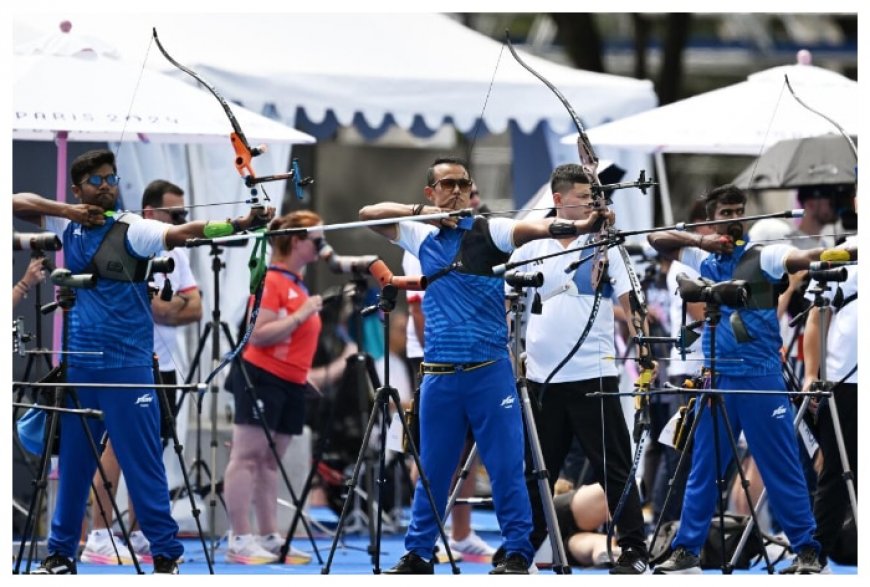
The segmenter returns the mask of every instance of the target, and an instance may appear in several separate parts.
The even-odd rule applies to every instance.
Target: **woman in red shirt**
[[[237,373],[232,386],[235,402],[232,448],[224,479],[224,495],[231,525],[227,561],[242,564],[265,564],[277,561],[284,539],[277,527],[278,468],[263,427],[267,426],[274,440],[278,456],[283,457],[293,436],[302,433],[305,416],[305,390],[321,327],[319,312],[322,307],[321,295],[310,295],[303,281],[305,266],[319,259],[315,239],[311,234],[271,237],[272,254],[266,277],[259,315],[249,342],[242,355],[243,363],[250,385]],[[269,230],[312,227],[322,224],[321,218],[312,211],[296,211],[272,220]],[[311,556],[292,548],[285,559],[289,564],[309,563]],[[253,504],[259,534],[252,532],[249,514]]]

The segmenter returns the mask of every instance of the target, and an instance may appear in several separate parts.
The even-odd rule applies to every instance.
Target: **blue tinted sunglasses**
[[[109,174],[104,176],[94,175],[90,176],[85,180],[81,183],[87,183],[95,187],[100,187],[104,181],[111,187],[117,186],[120,181],[120,177],[115,174]]]

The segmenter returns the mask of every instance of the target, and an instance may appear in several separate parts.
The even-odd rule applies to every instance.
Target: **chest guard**
[[[126,244],[126,236],[130,225],[126,218],[122,217],[117,219],[107,232],[102,242],[87,267],[86,272],[95,274],[101,279],[107,279],[124,282],[142,282],[147,280],[150,272],[150,260],[135,257],[128,250]]]
[[[465,232],[460,242],[459,248],[453,264],[460,272],[469,274],[494,277],[491,267],[505,263],[509,260],[510,254],[502,251],[495,245],[489,232],[488,220],[484,217],[477,217],[469,230]]]
[[[733,279],[746,281],[749,286],[750,294],[747,306],[748,309],[769,309],[777,307],[778,298],[787,287],[787,277],[785,276],[778,282],[770,282],[763,274],[760,261],[762,247],[752,247],[745,251],[735,266],[733,273]]]

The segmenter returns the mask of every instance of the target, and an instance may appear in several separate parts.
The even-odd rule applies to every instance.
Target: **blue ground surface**
[[[215,575],[262,575],[266,576],[297,575],[319,575],[323,573],[331,550],[333,539],[331,535],[319,534],[314,537],[322,562],[315,557],[308,565],[239,565],[225,562],[226,540],[222,541],[217,547],[213,569]],[[375,567],[373,557],[368,554],[370,539],[368,535],[344,533],[334,552],[329,569],[330,575],[372,575]],[[197,538],[184,538],[185,549],[184,562],[180,567],[181,575],[201,575],[210,574],[201,541]],[[379,565],[381,571],[389,569],[404,552],[402,535],[384,534],[381,541]],[[497,546],[500,540],[494,512],[484,510],[474,510],[473,524],[477,533],[491,544]],[[101,575],[136,574],[133,566],[110,566],[78,563],[79,574]],[[474,563],[462,561],[457,564],[461,575],[486,575],[491,568],[490,564]],[[312,508],[311,513],[314,519],[329,528],[334,528],[338,518],[327,508]],[[856,575],[857,567],[831,564],[831,569],[834,575]],[[573,574],[582,576],[607,575],[607,569],[573,568]],[[314,550],[306,535],[294,539],[292,546],[313,554]],[[767,571],[759,565],[752,569],[735,571],[734,575],[763,574]],[[451,575],[452,571],[449,564],[438,564],[435,569],[436,574]],[[153,570],[150,565],[142,565],[142,572],[149,573]],[[705,570],[705,574],[717,575],[722,573],[718,570]],[[782,562],[776,565],[777,570],[788,566],[789,562]],[[542,576],[553,575],[551,570],[540,570]]]

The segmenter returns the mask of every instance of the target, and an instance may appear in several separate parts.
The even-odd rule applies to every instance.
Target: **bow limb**
[[[609,262],[608,255],[610,243],[615,242],[630,280],[631,320],[635,332],[646,334],[646,320],[647,312],[644,295],[630,259],[612,227],[605,219],[601,224],[597,239],[603,242],[596,248],[593,258],[592,284],[595,291],[592,311],[583,332],[571,351],[548,376],[547,383],[567,363],[584,342],[597,315]],[[598,177],[598,158],[587,136],[581,120],[567,100],[556,87],[521,59],[511,44],[509,35],[505,35],[513,58],[548,87],[566,108],[578,132],[578,150],[581,166],[588,176],[593,189],[593,208],[604,211],[608,203],[607,195]],[[633,478],[638,466],[645,436],[648,429],[649,419],[647,407],[647,397],[639,395],[636,415],[635,434],[638,446],[633,464],[619,501],[615,507],[608,526],[607,551],[612,561],[611,542],[615,525],[628,498]],[[638,345],[642,371],[635,385],[639,392],[649,391],[654,366],[649,345],[642,336]],[[606,442],[603,453],[606,459]]]
[[[578,150],[582,167],[595,185],[601,185],[598,175],[598,167],[599,161],[589,141],[581,120],[569,102],[560,91],[548,80],[524,61],[515,50],[510,39],[509,32],[506,30],[506,42],[511,54],[519,64],[542,82],[547,88],[551,90],[567,110],[578,132]]]
[[[194,71],[174,59],[166,50],[159,39],[156,28],[152,28],[152,35],[155,43],[163,56],[174,66],[193,78],[207,89],[219,102],[232,127],[233,131],[230,135],[230,140],[235,153],[234,164],[238,173],[244,180],[247,187],[251,188],[251,198],[248,202],[252,208],[263,208],[262,204],[257,197],[257,191],[254,186],[264,180],[293,179],[299,184],[299,180],[292,172],[285,174],[258,179],[252,165],[252,158],[265,153],[265,148],[261,146],[251,147],[242,128],[225,98],[219,93],[215,87]],[[271,201],[267,193],[263,189],[263,197],[266,202]]]
[[[219,93],[215,87],[194,71],[175,60],[164,48],[158,36],[156,28],[152,28],[152,35],[159,50],[170,63],[199,82],[217,99],[224,111],[234,131],[230,136],[236,155],[235,165],[241,176],[245,178],[245,171],[252,178],[256,176],[250,162],[253,157],[261,154],[265,151],[260,147],[252,148],[249,143],[242,128],[224,97]]]
[[[803,107],[809,111],[824,119],[837,129],[838,132],[842,135],[849,145],[857,161],[858,157],[857,147],[852,139],[841,125],[827,115],[818,110],[811,107],[798,96],[794,90],[787,75],[784,75],[785,84],[787,87],[792,97]]]

